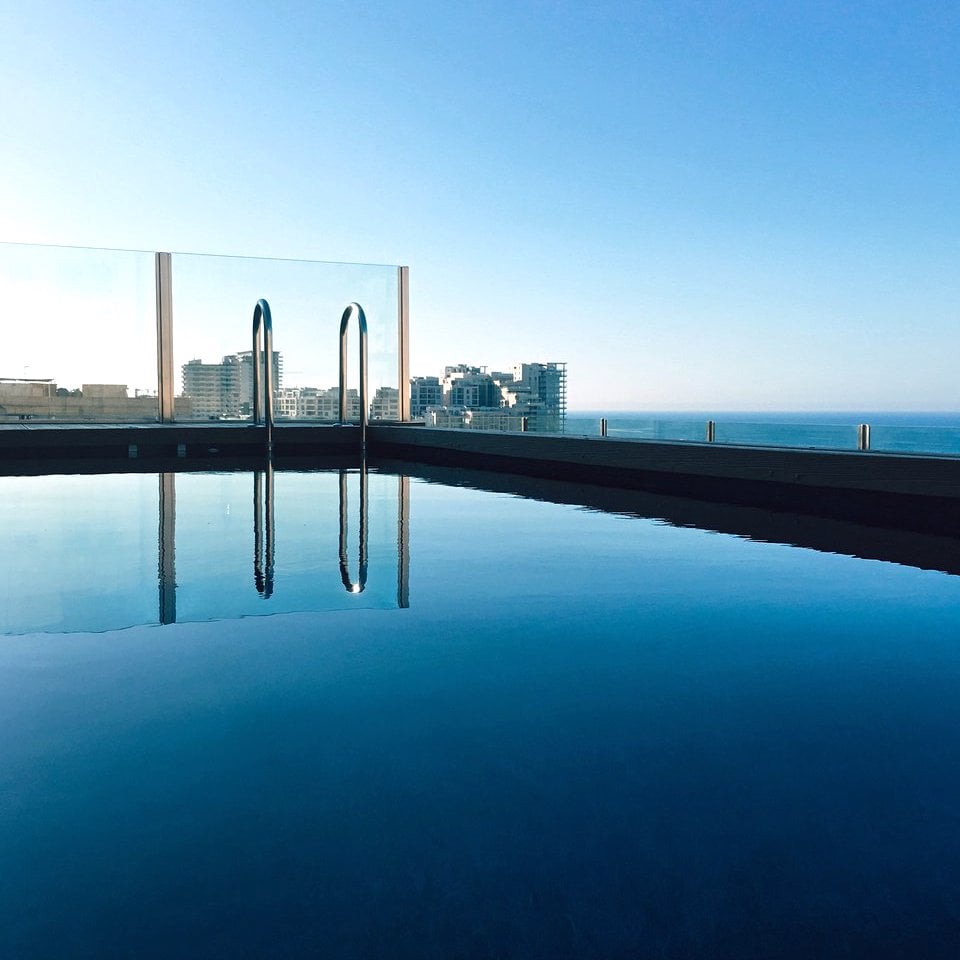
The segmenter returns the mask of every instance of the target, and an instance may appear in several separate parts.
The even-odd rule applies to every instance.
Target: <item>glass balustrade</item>
[[[176,419],[206,421],[248,420],[251,415],[253,383],[251,322],[254,306],[261,297],[269,302],[273,321],[274,420],[336,422],[339,418],[339,324],[344,309],[351,301],[361,304],[368,320],[369,419],[374,420],[399,420],[398,293],[398,268],[387,266],[178,254],[172,256],[175,341]],[[348,419],[359,421],[359,338],[355,327],[348,332]]]
[[[0,294],[7,323],[0,374],[0,423],[28,421],[87,422],[157,421],[158,415],[156,341],[156,300],[153,253],[0,243]]]
[[[844,423],[841,415],[812,415],[808,421],[775,415],[767,415],[756,418],[702,414],[690,419],[677,416],[620,413],[602,414],[567,414],[566,434],[570,436],[601,436],[605,420],[607,437],[611,439],[713,442],[718,444],[846,451],[858,451],[858,424],[869,424],[869,451],[901,454],[960,455],[960,415],[947,413],[931,414],[873,414],[853,415]],[[709,438],[709,426],[713,423],[713,437]]]
[[[715,443],[739,445],[782,446],[817,449],[855,450],[857,446],[857,430],[855,424],[787,422],[752,420],[734,421],[717,419],[715,423]]]
[[[163,418],[185,421],[242,421],[250,419],[253,393],[252,315],[259,298],[269,301],[274,325],[275,420],[333,422],[339,419],[339,319],[351,301],[362,305],[368,322],[368,416],[371,421],[401,419],[400,268],[393,266],[302,261],[10,244],[0,244],[0,291],[10,326],[0,376],[0,423],[33,420],[106,423],[159,420],[165,396],[174,395]],[[355,329],[348,336],[347,419],[359,421],[359,345]],[[173,344],[160,360],[158,343]]]
[[[340,419],[338,322],[351,301],[362,305],[368,324],[368,419],[373,422],[406,419],[408,390],[412,417],[432,427],[599,436],[601,416],[609,439],[700,442],[829,450],[858,450],[858,423],[870,424],[869,449],[876,452],[960,456],[960,416],[953,414],[808,414],[640,413],[567,413],[566,363],[526,363],[502,372],[464,366],[448,368],[445,377],[410,377],[405,345],[406,272],[396,266],[271,259],[0,243],[0,292],[9,321],[0,376],[0,422],[131,423],[172,419],[195,422],[249,422],[253,404],[252,316],[258,299],[268,300],[273,318],[274,419],[276,423],[334,423]],[[359,336],[355,326],[348,331],[347,419],[359,422]]]

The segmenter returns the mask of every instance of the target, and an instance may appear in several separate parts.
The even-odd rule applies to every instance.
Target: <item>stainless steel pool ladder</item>
[[[355,314],[358,320],[359,330],[359,386],[361,450],[365,452],[368,414],[367,379],[368,356],[367,349],[367,322],[363,308],[357,302],[351,302],[343,312],[340,325],[339,394],[339,421],[342,426],[348,422],[347,411],[347,335],[350,318]]]
[[[252,349],[253,383],[252,423],[257,426],[261,421],[261,394],[263,394],[263,420],[266,428],[267,448],[268,456],[272,453],[274,391],[273,372],[272,319],[269,304],[264,298],[257,301],[253,315],[253,344]],[[263,389],[261,385],[261,374],[263,378]]]

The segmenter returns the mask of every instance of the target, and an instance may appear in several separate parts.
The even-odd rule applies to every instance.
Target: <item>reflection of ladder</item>
[[[272,596],[274,585],[274,536],[275,532],[274,511],[274,476],[272,463],[268,458],[264,471],[254,471],[254,580],[257,591],[262,598],[268,599]],[[264,538],[264,512],[266,521],[266,535]]]
[[[356,313],[359,327],[359,385],[361,450],[365,453],[368,413],[367,378],[367,322],[363,308],[355,302],[351,302],[345,309],[341,319],[340,330],[339,395],[340,424],[348,423],[347,410],[347,378],[346,374],[347,358],[347,335],[350,318]]]
[[[272,335],[272,321],[270,308],[266,300],[260,298],[256,305],[253,316],[253,338],[252,353],[253,375],[252,420],[254,425],[259,425],[261,417],[261,394],[263,391],[263,415],[267,438],[267,449],[268,457],[272,452],[273,418],[274,396]],[[262,363],[265,391],[261,387],[261,367]],[[263,343],[261,356],[261,334]]]
[[[359,473],[360,489],[359,532],[359,560],[358,581],[351,581],[347,555],[347,481],[348,471],[340,469],[339,474],[339,563],[342,582],[348,593],[355,594],[362,592],[366,586],[368,565],[367,554],[367,477],[366,462],[362,461]]]

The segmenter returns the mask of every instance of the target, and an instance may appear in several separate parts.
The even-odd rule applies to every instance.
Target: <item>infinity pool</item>
[[[960,579],[946,574],[395,475],[308,473],[0,478],[0,957],[599,957],[955,957],[960,937]]]

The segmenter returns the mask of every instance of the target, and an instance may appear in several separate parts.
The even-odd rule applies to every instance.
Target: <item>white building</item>
[[[427,407],[438,407],[443,405],[443,389],[438,377],[415,377],[410,380],[410,414],[412,418],[422,418]]]
[[[399,392],[397,388],[379,386],[371,403],[369,415],[370,420],[395,421],[399,420]]]
[[[301,420],[317,420],[335,422],[339,420],[339,388],[293,387],[280,389],[275,395],[275,409],[277,418]],[[354,389],[347,389],[347,417],[351,420],[360,420],[360,403],[358,391]]]

